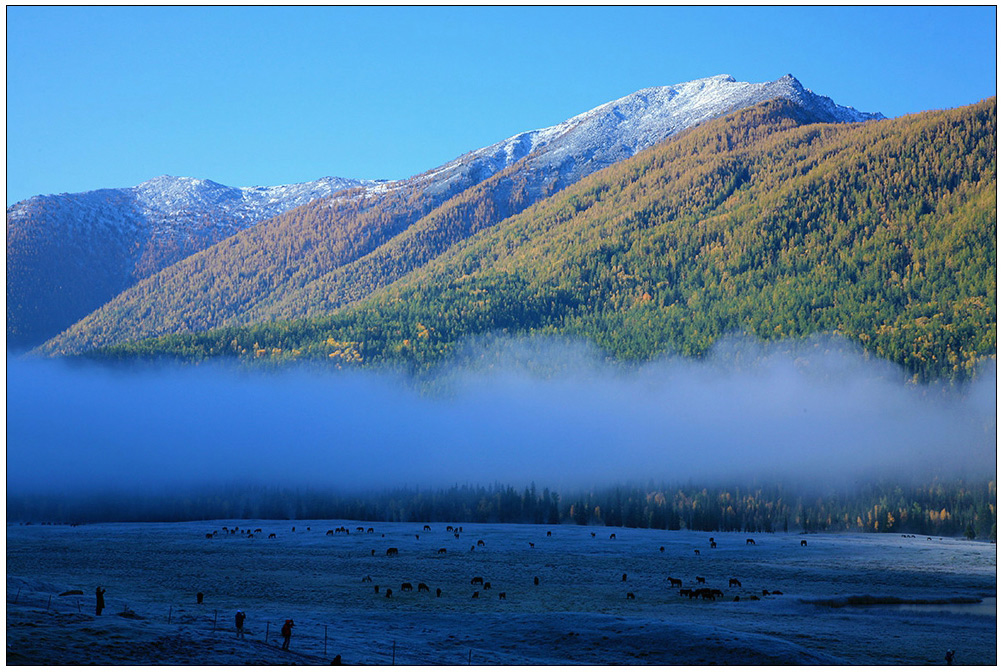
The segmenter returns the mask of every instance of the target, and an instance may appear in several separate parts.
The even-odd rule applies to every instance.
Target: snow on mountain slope
[[[267,187],[230,187],[206,180],[183,177],[160,176],[131,188],[105,189],[82,193],[34,196],[7,208],[7,332],[9,348],[29,347],[51,337],[142,278],[258,222],[311,201],[349,188],[372,185],[376,182],[329,177],[306,183]]]

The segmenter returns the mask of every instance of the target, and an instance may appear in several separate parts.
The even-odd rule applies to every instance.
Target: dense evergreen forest
[[[248,519],[338,519],[399,522],[575,524],[677,530],[764,532],[862,532],[914,534],[996,539],[996,482],[937,481],[912,487],[881,482],[857,489],[819,494],[777,484],[761,486],[707,487],[696,485],[627,485],[563,493],[530,485],[521,490],[501,483],[488,486],[457,485],[446,489],[400,489],[349,495],[322,489],[236,486],[159,494],[76,496],[7,496],[7,521],[87,522],[106,521],[125,522]]]
[[[223,356],[278,362],[300,359],[325,360],[337,366],[396,363],[420,371],[446,358],[462,340],[476,334],[563,334],[592,340],[613,358],[641,361],[670,351],[700,358],[722,336],[743,331],[766,340],[798,338],[817,333],[840,333],[871,354],[900,364],[917,381],[968,379],[982,359],[996,351],[996,99],[968,107],[861,124],[804,124],[797,106],[776,100],[691,129],[650,150],[593,175],[460,242],[390,286],[330,315],[150,339],[95,351],[91,356],[106,359],[167,356],[193,360]]]

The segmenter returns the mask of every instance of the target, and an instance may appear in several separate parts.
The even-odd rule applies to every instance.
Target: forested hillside
[[[862,124],[804,124],[804,112],[787,101],[773,101],[702,125],[594,175],[448,249],[433,261],[366,299],[326,317],[221,329],[201,334],[165,337],[103,350],[98,357],[171,356],[190,358],[225,356],[278,359],[317,358],[340,364],[398,362],[420,369],[442,359],[466,336],[484,333],[560,333],[589,338],[615,357],[639,361],[669,350],[700,357],[722,335],[744,330],[765,339],[796,338],[819,332],[840,332],[876,355],[902,365],[919,380],[968,378],[980,358],[993,355],[996,344],[996,99],[970,107]]]

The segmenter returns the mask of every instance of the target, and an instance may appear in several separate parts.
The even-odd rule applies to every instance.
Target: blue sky
[[[641,88],[726,73],[745,81],[770,81],[790,72],[810,89],[858,109],[893,116],[972,103],[996,94],[996,7],[295,7],[7,7],[7,204],[35,195],[129,186],[162,174],[207,178],[233,186],[295,183],[327,176],[400,179],[519,132],[550,125]]]

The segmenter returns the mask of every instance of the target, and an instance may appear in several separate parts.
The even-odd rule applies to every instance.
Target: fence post
[[[78,609],[78,613],[82,612],[81,611],[81,607],[79,598],[78,600],[77,598],[76,602]]]
[[[396,640],[394,640],[392,646],[392,665],[396,664],[395,663],[396,655]]]
[[[169,613],[168,624],[171,624],[173,611],[173,605],[169,605]]]
[[[19,595],[21,591],[21,588],[19,587],[16,594],[14,602],[16,604],[18,603]]]
[[[265,640],[264,640],[267,645],[268,641],[269,627],[270,622],[266,621],[266,629]]]
[[[214,621],[213,632],[215,632],[217,625],[217,610],[214,609]]]
[[[469,656],[468,663],[469,667],[471,665],[472,649],[469,649]]]
[[[325,624],[324,629],[324,652],[325,658],[327,655],[327,627]]]
[[[51,606],[51,599],[52,595],[50,594],[48,598],[48,601],[46,610],[48,611]]]

